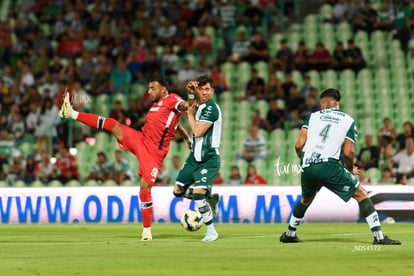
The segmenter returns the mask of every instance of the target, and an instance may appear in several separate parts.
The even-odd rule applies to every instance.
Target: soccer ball
[[[181,224],[186,230],[191,231],[196,231],[200,229],[202,227],[203,223],[202,216],[200,212],[196,210],[188,210],[182,214],[181,219]]]

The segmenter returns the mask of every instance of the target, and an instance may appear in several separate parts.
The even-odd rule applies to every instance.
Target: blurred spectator
[[[224,72],[221,70],[220,69],[219,65],[215,64],[211,66],[211,75],[210,73],[211,78],[213,81],[213,86],[215,90],[215,93],[217,97],[218,99],[222,93],[227,90],[228,86],[227,82],[226,81]]]
[[[252,40],[247,51],[247,53],[244,59],[244,61],[246,61],[252,64],[256,63],[260,61],[268,62],[269,60],[269,50],[267,42],[264,40],[263,36],[260,32],[256,32],[253,36]]]
[[[48,154],[44,153],[41,156],[41,160],[38,165],[37,175],[40,181],[45,184],[50,182],[54,177],[54,167],[52,163],[50,162],[50,158]]]
[[[378,162],[380,158],[380,148],[377,146],[373,144],[373,139],[372,135],[366,135],[365,138],[365,145],[360,151],[357,159],[360,166],[366,170],[368,170],[371,168],[378,168]]]
[[[129,107],[125,115],[126,121],[125,119],[126,125],[127,125],[132,128],[137,130],[141,130],[141,129],[144,124],[143,113],[141,110],[137,99],[133,99],[129,100]]]
[[[326,22],[330,22],[336,24],[346,21],[347,21],[347,17],[349,8],[349,4],[347,0],[337,0],[333,7],[332,16],[331,18],[325,18],[324,21]]]
[[[397,138],[396,136],[396,141],[399,145],[399,150],[401,150],[405,149],[405,143],[407,138],[413,138],[414,140],[414,133],[412,125],[409,121],[405,121],[403,124],[403,133],[398,134]]]
[[[95,68],[95,72],[92,77],[90,81],[90,91],[89,91],[91,95],[95,96],[103,94],[109,94],[111,93],[110,88],[110,81],[111,71],[112,71],[110,62],[108,61],[106,57],[102,56],[101,56]],[[66,85],[65,84],[61,82],[62,85]]]
[[[308,50],[304,41],[299,41],[297,50],[293,53],[294,68],[299,71],[303,74],[309,70],[310,66],[311,52]]]
[[[284,124],[286,119],[284,110],[280,109],[279,109],[277,100],[273,100],[269,102],[269,109],[266,116],[266,128],[268,132],[272,131],[277,128],[284,129]]]
[[[111,74],[110,81],[111,81],[110,86],[111,92],[114,93],[120,92],[121,93],[127,93],[126,89],[128,88],[131,83],[132,77],[131,73],[126,69],[126,62],[121,58],[119,58],[117,62],[117,66],[113,69]]]
[[[250,163],[251,162],[258,159],[265,159],[266,157],[266,141],[263,136],[259,134],[259,129],[257,126],[251,125],[248,130],[249,131],[249,135],[245,140],[243,144],[243,148],[241,152],[237,154],[237,159],[243,159]]]
[[[183,66],[181,70],[179,70],[177,77],[178,84],[179,90],[184,90],[184,87],[187,82],[196,78],[196,71],[193,69],[189,60],[184,60],[183,62]]]
[[[246,6],[242,15],[242,20],[247,23],[249,28],[251,28],[253,32],[257,32],[256,31],[261,25],[262,24],[263,12],[260,8],[253,4],[251,0],[244,0]]]
[[[218,172],[213,181],[213,185],[222,185],[224,183],[224,179],[222,177],[220,172]]]
[[[115,159],[110,165],[110,174],[109,178],[113,180],[119,185],[121,185],[123,181],[128,180],[134,181],[134,175],[131,170],[129,162],[125,159],[123,158],[122,153],[120,150],[116,150],[115,153]]]
[[[4,127],[5,128],[0,128],[0,178],[5,178],[5,175],[4,166],[8,164],[12,157],[12,151],[15,144],[12,135],[10,135],[8,130]]]
[[[414,13],[413,12],[412,8],[410,6],[410,1],[408,0],[402,0],[401,2],[396,5],[398,5],[396,17],[395,21],[395,25],[397,30],[395,37],[399,40],[400,44],[402,50],[406,53],[408,52],[408,48],[410,37],[410,25],[413,20],[412,18]]]
[[[395,15],[392,6],[389,1],[383,1],[382,0],[380,9],[378,10],[376,23],[375,26],[377,30],[386,31],[390,31],[394,29],[395,29]]]
[[[110,112],[108,117],[112,118],[123,124],[125,124],[126,116],[127,111],[123,108],[121,100],[116,100],[114,104],[113,108]]]
[[[57,135],[56,127],[60,120],[58,116],[58,111],[51,98],[46,98],[43,103],[40,111],[39,118],[39,123],[35,130],[34,134],[38,140],[38,145],[37,152],[40,153],[47,152],[45,153],[50,153],[51,143]]]
[[[287,99],[289,97],[290,89],[292,86],[297,86],[297,84],[293,81],[292,76],[290,73],[286,73],[285,75],[285,79],[283,83],[282,82],[282,87],[284,94],[285,99]]]
[[[26,159],[25,166],[24,165],[23,181],[27,184],[25,185],[29,185],[36,180],[37,173],[38,169],[38,164],[39,163],[35,162],[34,156],[30,154]]]
[[[146,44],[144,40],[132,39],[131,43],[131,47],[128,54],[126,59],[128,72],[129,71],[130,71],[132,76],[134,77],[142,68],[143,63],[144,63],[147,50],[146,49]],[[168,53],[165,54],[168,55]]]
[[[299,92],[301,97],[305,99],[309,96],[312,90],[313,89],[315,88],[312,83],[311,77],[309,75],[305,75],[304,78],[304,82],[302,86],[301,87]]]
[[[338,41],[332,55],[332,68],[337,71],[341,71],[347,68],[347,53],[345,49],[344,50],[343,42],[339,41]]]
[[[15,77],[14,79],[12,72],[12,68],[9,66],[11,65],[5,65],[2,73],[1,79],[3,82],[3,87],[7,89],[2,91],[3,93],[7,91],[8,92],[10,91],[15,82]]]
[[[192,29],[188,27],[186,27],[183,37],[179,36],[178,45],[180,46],[180,50],[178,54],[181,56],[184,56],[193,52],[194,48],[194,33]]]
[[[163,70],[166,75],[176,74],[177,72],[178,55],[175,53],[174,53],[172,48],[170,45],[166,45],[164,48],[164,52],[161,59],[161,63]]]
[[[259,109],[255,109],[251,112],[253,112],[251,125],[255,125],[256,126],[260,129],[268,130],[267,129],[267,124],[266,120],[261,117],[261,113]]]
[[[282,87],[282,83],[275,73],[273,73],[269,72],[269,76],[268,81],[265,86],[265,96],[264,96],[267,101],[269,101],[277,99],[283,99],[284,97],[284,93]]]
[[[318,42],[316,45],[316,49],[314,51],[311,55],[311,59],[310,64],[311,62],[311,68],[318,71],[325,71],[331,68],[331,55],[328,49],[327,50],[322,42]]]
[[[89,174],[85,180],[87,181],[89,180],[93,180],[103,182],[107,180],[108,180],[110,171],[110,164],[107,160],[106,154],[103,152],[98,152],[96,156],[97,158],[96,163],[92,166],[90,171]]]
[[[202,62],[206,62],[207,54],[208,56],[211,52],[212,48],[212,38],[206,31],[206,27],[204,26],[200,26],[198,30],[199,30],[199,34],[195,37],[194,42],[194,48],[198,50],[200,53],[200,57]]]
[[[17,112],[15,117],[13,118],[10,129],[11,131],[14,135],[15,140],[17,141],[26,137],[27,129],[27,127],[24,119],[23,116],[20,111],[18,112]]]
[[[138,72],[138,79],[141,78],[150,78],[151,76],[155,76],[160,74],[161,72],[161,66],[160,62],[156,59],[154,54],[150,52],[147,52],[145,58],[143,65],[142,63],[142,68],[140,72]]]
[[[38,90],[39,92],[42,97],[45,97],[45,91],[48,90],[50,94],[50,97],[55,97],[59,90],[59,85],[57,81],[57,79],[48,69],[44,71],[44,73],[39,81],[40,83]]]
[[[48,56],[47,49],[43,47],[42,47],[37,50],[37,52],[33,57],[32,65],[32,69],[34,76],[34,77],[38,78],[42,76],[45,71],[47,70],[49,66],[50,60]]]
[[[162,165],[159,172],[158,173],[155,181],[155,185],[158,186],[163,186],[168,185],[167,178],[168,178],[168,174],[165,169],[164,165]]]
[[[378,132],[378,145],[380,148],[382,157],[386,160],[387,159],[393,155],[393,145],[395,144],[395,140],[397,135],[396,128],[392,127],[390,118],[384,118],[383,122],[383,126]]]
[[[373,31],[374,31],[377,19],[377,12],[371,5],[371,0],[367,0],[369,1],[364,1],[364,5],[360,8],[359,12],[359,16],[354,19],[352,23],[354,33],[360,30],[367,32],[369,36],[370,36]]]
[[[238,37],[237,41],[235,41],[232,47],[231,55],[228,56],[228,60],[231,62],[239,62],[243,60],[245,60],[246,55],[247,55],[250,44],[250,41],[247,39],[246,30],[242,29],[238,31]]]
[[[164,18],[164,19],[161,26],[157,29],[158,42],[162,45],[172,44],[171,43],[176,34],[177,30],[177,26],[168,18]]]
[[[346,51],[346,55],[348,67],[349,68],[354,71],[357,72],[362,69],[366,67],[365,59],[364,59],[362,51],[359,47],[356,47],[354,41],[352,40],[348,40],[348,46]]]
[[[300,96],[298,90],[297,86],[295,83],[294,85],[290,87],[289,93],[289,97],[287,98],[286,103],[287,120],[291,122],[293,127],[300,128],[301,124],[301,120],[299,112],[299,108],[305,103],[305,99]]]
[[[367,185],[371,184],[371,179],[366,175],[366,171],[364,167],[359,167],[360,173],[358,179],[358,180],[361,185]]]
[[[256,168],[253,164],[249,164],[247,168],[247,175],[244,183],[246,184],[253,185],[257,185],[268,184],[267,180],[257,172]]]
[[[232,166],[231,169],[229,178],[224,182],[224,184],[229,185],[239,185],[243,184],[243,182],[242,178],[240,174],[240,171],[238,166]]]
[[[20,65],[21,75],[20,88],[20,92],[23,93],[27,91],[29,87],[34,85],[35,83],[35,79],[30,67],[29,64],[23,63]]]
[[[402,150],[392,157],[389,163],[389,168],[392,169],[395,163],[396,165],[397,163],[396,176],[397,180],[401,179],[403,178],[408,179],[414,176],[414,142],[413,138],[407,138],[406,141],[406,146],[405,150]]]
[[[259,76],[258,71],[257,69],[253,68],[251,72],[251,79],[247,82],[246,86],[245,97],[244,99],[248,100],[250,102],[255,102],[263,98],[264,96],[265,88],[265,84],[264,79]]]
[[[232,47],[233,32],[236,25],[236,11],[237,9],[235,4],[234,6],[233,0],[221,0],[217,2],[217,6],[213,12],[217,17],[218,21],[220,25],[224,44],[226,51],[226,56],[230,56]]]
[[[294,68],[294,55],[292,49],[289,47],[286,39],[282,39],[280,42],[280,47],[277,52],[275,57],[272,61],[273,70],[275,71],[280,70],[286,73],[290,73]]]
[[[174,185],[179,172],[182,165],[181,162],[180,158],[178,155],[174,155],[172,159],[172,166],[168,171],[168,175],[166,181],[166,183],[170,185]]]
[[[380,184],[394,184],[395,182],[395,181],[392,177],[392,172],[390,168],[386,167],[387,168],[383,168],[381,172],[381,177],[378,182]]]
[[[57,171],[57,180],[59,180],[64,186],[68,181],[73,180],[79,180],[78,164],[77,160],[74,156],[70,154],[67,148],[63,147],[59,149],[59,153],[60,155],[57,159],[55,165],[55,171]]]
[[[8,184],[9,185],[13,185],[16,181],[21,180],[23,180],[24,172],[24,166],[20,151],[16,150],[14,150],[12,156],[12,160],[9,166],[8,165],[7,173],[5,179]]]
[[[197,78],[204,75],[210,75],[210,69],[206,66],[204,62],[199,62],[196,72],[196,78]]]
[[[89,51],[85,50],[84,49],[83,53],[80,66],[79,67],[79,72],[80,74],[79,79],[82,85],[84,86],[88,84],[89,84],[90,80],[91,80],[94,73],[95,72],[96,62],[93,60],[92,55]]]
[[[299,117],[301,120],[305,120],[310,114],[320,110],[320,106],[318,102],[316,101],[315,97],[310,95],[305,99],[305,103],[300,106],[299,107]]]
[[[29,113],[26,117],[26,121],[25,121],[27,129],[27,132],[30,134],[34,134],[35,131],[39,122],[40,111],[39,104],[37,101],[34,101],[30,103],[29,108]]]

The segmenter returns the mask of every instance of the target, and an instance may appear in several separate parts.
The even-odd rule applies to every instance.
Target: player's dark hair
[[[148,82],[157,82],[161,85],[167,88],[168,90],[169,83],[167,79],[165,77],[158,75],[159,76],[154,76],[148,79]]]
[[[199,77],[195,80],[198,82],[198,86],[203,86],[207,84],[208,83],[209,83],[211,87],[213,85],[213,81],[210,76],[211,75],[203,75]]]
[[[329,88],[321,92],[320,99],[325,98],[333,98],[335,101],[340,102],[341,96],[340,97],[340,93],[337,89]]]

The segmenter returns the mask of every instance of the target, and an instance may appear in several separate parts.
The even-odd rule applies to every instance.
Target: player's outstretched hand
[[[353,175],[360,175],[360,173],[361,173],[359,168],[355,166],[354,165],[352,172]]]
[[[186,89],[189,94],[194,94],[195,92],[196,87],[197,89],[198,83],[197,81],[196,81],[189,81],[186,85]]]

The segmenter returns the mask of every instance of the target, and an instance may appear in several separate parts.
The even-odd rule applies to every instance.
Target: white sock
[[[72,109],[72,111],[71,115],[72,119],[77,120],[79,113],[79,112]]]
[[[210,223],[212,224],[206,225],[207,229],[207,232],[216,232],[214,225],[214,223]]]
[[[382,231],[380,229],[381,226],[378,214],[375,210],[374,212],[367,216],[366,219],[367,222],[370,228],[370,229],[377,228],[379,229],[377,230],[372,231],[372,232],[374,236],[377,240],[380,240],[384,238]]]
[[[144,227],[143,230],[146,231],[151,231],[151,227]]]
[[[211,209],[209,205],[205,199],[201,199],[203,200],[195,200],[195,203],[203,218],[203,222],[206,223],[212,220],[213,220],[213,215]]]

